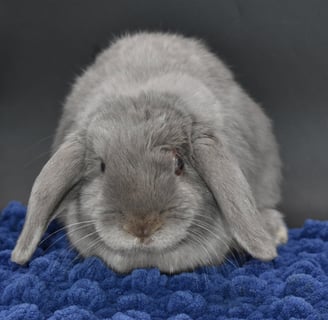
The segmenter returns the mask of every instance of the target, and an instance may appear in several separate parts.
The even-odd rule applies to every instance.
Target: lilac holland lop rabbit
[[[12,261],[23,265],[30,259],[50,221],[59,216],[66,228],[71,244],[84,256],[98,256],[109,266],[119,272],[127,272],[134,268],[147,267],[158,267],[161,271],[170,273],[191,270],[197,266],[220,264],[231,249],[244,249],[254,257],[264,260],[276,258],[276,246],[287,241],[287,231],[281,214],[275,208],[280,199],[281,164],[270,121],[260,108],[234,80],[228,68],[198,40],[171,34],[142,32],[120,38],[98,56],[96,60],[77,80],[66,102],[53,145],[53,154],[37,178],[31,192],[25,225],[12,254]]]

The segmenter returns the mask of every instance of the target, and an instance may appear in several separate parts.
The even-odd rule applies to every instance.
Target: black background
[[[256,101],[260,103],[273,120],[276,135],[280,145],[284,166],[283,201],[280,208],[286,213],[289,226],[300,226],[306,218],[328,219],[328,195],[327,191],[328,169],[328,62],[328,1],[272,0],[181,1],[137,0],[103,1],[97,0],[81,1],[51,1],[47,0],[27,1],[0,1],[0,209],[12,199],[19,200],[26,204],[29,192],[34,179],[49,156],[49,150],[64,99],[74,79],[92,60],[96,52],[107,45],[113,37],[128,31],[143,30],[158,30],[179,32],[188,36],[195,36],[205,39],[208,44],[232,69],[238,80]]]

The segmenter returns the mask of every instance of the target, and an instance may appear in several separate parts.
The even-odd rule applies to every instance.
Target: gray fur
[[[261,109],[237,84],[228,68],[198,40],[162,33],[139,33],[118,38],[110,47],[102,52],[95,61],[76,82],[66,102],[53,147],[54,154],[35,182],[28,207],[27,220],[11,259],[22,264],[29,260],[49,221],[60,212],[71,242],[83,256],[97,255],[118,272],[127,272],[134,268],[155,266],[165,272],[176,272],[192,269],[198,266],[221,263],[231,248],[243,248],[258,259],[269,260],[276,256],[276,246],[285,241],[286,228],[279,212],[274,209],[280,199],[280,160],[270,121]],[[127,221],[134,223],[156,221],[162,225],[152,234],[150,243],[141,243],[135,236],[124,229]],[[174,155],[176,151],[184,161],[185,166],[181,177],[174,174]],[[104,173],[100,169],[101,160],[107,165]],[[71,144],[71,153],[66,147]]]

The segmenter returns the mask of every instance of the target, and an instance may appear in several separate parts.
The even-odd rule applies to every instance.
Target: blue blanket
[[[17,202],[12,202],[3,211],[0,219],[0,319],[46,319],[57,320],[61,319],[88,320],[100,319],[127,320],[173,319],[178,320],[197,319],[201,320],[238,319],[260,320],[267,319],[305,319],[309,320],[328,319],[328,222],[307,220],[303,228],[290,230],[288,244],[279,248],[279,257],[271,262],[266,263],[247,257],[239,260],[231,258],[225,264],[218,267],[199,268],[193,272],[174,275],[161,274],[157,269],[137,269],[127,275],[119,275],[109,269],[97,258],[80,259],[77,254],[70,246],[62,230],[47,238],[58,226],[52,223],[28,267],[22,267],[10,262],[10,255],[23,224],[26,208]]]

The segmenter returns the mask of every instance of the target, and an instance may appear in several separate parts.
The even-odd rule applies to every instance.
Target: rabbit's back
[[[232,74],[224,64],[214,56],[204,44],[199,40],[192,38],[188,38],[173,34],[157,33],[137,33],[119,39],[108,49],[101,54],[96,61],[95,67],[101,69],[105,69],[105,73],[111,78],[117,76],[128,82],[137,83],[147,82],[149,79],[163,76],[164,74],[175,73],[186,74],[202,82],[215,91],[220,90],[225,92],[227,86],[232,80]]]
[[[115,40],[109,47],[99,54],[96,60],[76,81],[72,91],[66,102],[65,109],[86,108],[90,107],[85,101],[94,96],[105,83],[107,94],[127,94],[133,88],[140,87],[144,84],[152,80],[168,74],[174,74],[187,75],[201,82],[224,100],[229,99],[229,90],[233,81],[231,73],[226,66],[209,51],[201,41],[172,34],[139,32],[135,34],[124,36]]]

